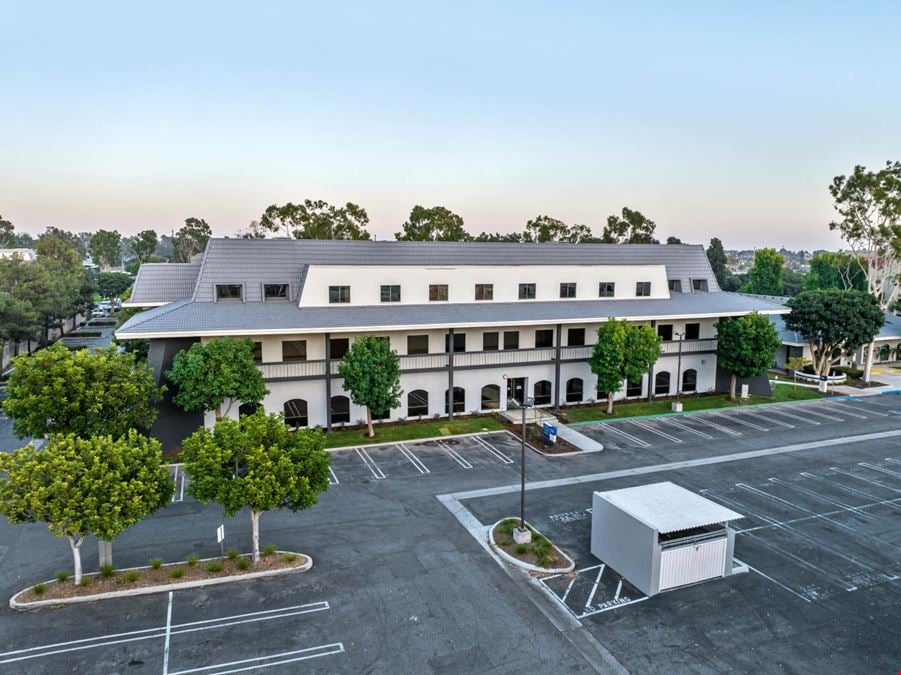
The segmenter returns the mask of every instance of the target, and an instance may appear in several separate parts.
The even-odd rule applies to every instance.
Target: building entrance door
[[[526,378],[507,378],[507,391],[508,407],[514,405],[519,406],[523,401],[526,394]],[[515,404],[511,403],[511,400],[516,400]]]

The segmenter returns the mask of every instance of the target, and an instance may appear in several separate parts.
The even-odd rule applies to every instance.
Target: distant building
[[[37,256],[35,251],[30,248],[2,248],[0,251],[0,258],[9,258],[17,256],[23,259],[23,260],[31,262],[35,260]]]

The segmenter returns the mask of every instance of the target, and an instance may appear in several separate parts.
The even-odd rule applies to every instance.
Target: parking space
[[[612,569],[603,563],[576,570],[570,573],[544,577],[540,581],[568,611],[578,619],[584,618],[643,601],[649,598]]]

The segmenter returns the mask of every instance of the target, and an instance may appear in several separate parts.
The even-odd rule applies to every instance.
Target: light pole
[[[514,529],[513,536],[515,543],[520,544],[526,544],[531,542],[531,532],[525,525],[524,517],[525,505],[525,479],[526,473],[525,464],[526,433],[527,409],[533,406],[535,400],[526,395],[527,386],[524,382],[523,387],[522,401],[521,402],[512,397],[508,399],[508,405],[511,401],[514,406],[519,406],[522,412],[521,417],[521,478],[520,511],[519,527]],[[505,375],[502,377],[506,382],[509,376]]]
[[[681,386],[681,365],[682,345],[684,334],[684,332],[675,332],[672,334],[678,337],[678,348],[677,367],[676,398],[675,402],[671,406],[673,411],[678,412],[682,412],[682,404],[680,400]]]

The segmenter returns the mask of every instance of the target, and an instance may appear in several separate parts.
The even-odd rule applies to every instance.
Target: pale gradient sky
[[[270,204],[320,197],[336,204],[351,200],[368,209],[373,234],[390,239],[415,203],[446,206],[463,216],[470,231],[514,231],[539,212],[601,229],[607,216],[627,204],[656,220],[660,238],[673,234],[693,243],[719,236],[727,246],[837,247],[839,240],[826,229],[832,213],[827,184],[859,163],[874,167],[901,156],[901,10],[899,2],[643,3],[643,9],[596,2],[403,2],[370,3],[231,2],[43,2],[0,0],[0,214],[34,234],[50,224],[73,230],[115,228],[127,235],[150,226],[162,232],[178,228],[187,216],[204,217],[221,236],[244,227]]]

